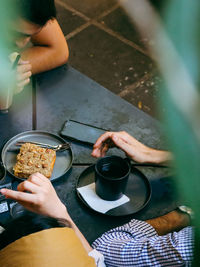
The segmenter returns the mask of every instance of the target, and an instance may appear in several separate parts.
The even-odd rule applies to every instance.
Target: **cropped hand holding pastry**
[[[33,212],[51,217],[58,218],[62,218],[68,220],[76,234],[81,241],[84,247],[88,253],[93,250],[92,248],[74,223],[69,214],[65,206],[58,197],[56,192],[53,186],[48,178],[43,175],[39,173],[32,174],[27,180],[18,185],[17,191],[6,189],[1,189],[0,192],[5,196],[16,201],[22,205],[28,210]]]
[[[39,173],[32,174],[27,180],[18,185],[17,191],[6,189],[1,189],[1,193],[7,197],[12,199],[18,202],[22,205],[27,209],[33,212],[52,217],[62,218],[66,218],[67,214],[68,214],[65,206],[60,200],[57,195],[55,190],[52,185],[49,179],[48,179],[43,175]]]

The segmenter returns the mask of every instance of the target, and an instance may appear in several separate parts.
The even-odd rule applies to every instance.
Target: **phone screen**
[[[72,139],[84,142],[93,145],[96,141],[106,130],[104,129],[98,128],[94,126],[81,123],[74,121],[70,120],[66,122],[62,131],[61,132],[62,135]]]

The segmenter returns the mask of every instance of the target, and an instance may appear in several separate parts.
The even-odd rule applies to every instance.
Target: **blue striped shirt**
[[[92,244],[93,248],[94,248],[104,255],[106,267],[111,267],[150,266],[191,266],[192,259],[193,255],[194,241],[193,231],[192,227],[187,227],[178,232],[174,232],[163,236],[159,236],[153,227],[149,224],[145,222],[133,219],[129,223],[111,230],[105,233]]]

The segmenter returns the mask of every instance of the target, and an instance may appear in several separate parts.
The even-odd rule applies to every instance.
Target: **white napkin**
[[[0,227],[0,234],[5,230],[1,225]]]
[[[124,204],[131,200],[125,195],[123,195],[120,199],[113,201],[107,201],[102,199],[96,194],[95,189],[95,183],[93,183],[86,186],[78,188],[77,189],[83,198],[87,203],[90,207],[99,212],[104,213],[105,213],[111,209],[115,208],[122,205],[123,204]]]

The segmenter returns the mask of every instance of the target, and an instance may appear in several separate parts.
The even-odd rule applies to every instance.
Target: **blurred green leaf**
[[[10,3],[10,1],[1,1],[0,8],[0,15],[1,13],[0,20],[0,88],[7,88],[11,86],[13,86],[14,78],[14,74],[11,70],[11,65],[8,59],[8,55],[12,52],[9,48],[10,48],[10,29],[9,29],[11,18],[15,12],[12,7],[13,7]]]
[[[200,123],[199,119],[200,115],[200,98],[199,94],[200,84],[199,66],[200,62],[200,34],[199,30],[200,12],[200,0],[169,0],[165,1],[157,0],[120,0],[144,37],[155,38],[157,35],[157,40],[154,47],[149,47],[150,52],[157,62],[165,82],[160,91],[160,100],[161,110],[165,110],[163,116],[166,128],[166,133],[171,151],[174,153],[177,173],[177,187],[181,193],[183,199],[194,209],[196,218],[195,221],[195,255],[194,266],[199,266],[200,262],[200,217],[199,212],[200,194],[199,190],[200,186]],[[158,14],[149,2],[156,4],[157,10],[160,10]]]

